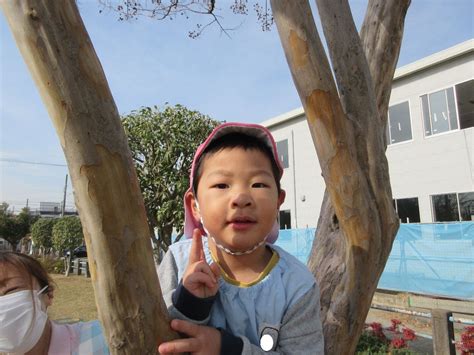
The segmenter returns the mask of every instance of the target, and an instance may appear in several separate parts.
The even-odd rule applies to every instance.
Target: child
[[[284,250],[272,244],[278,236],[278,214],[280,205],[284,202],[285,193],[280,187],[280,181],[283,171],[273,138],[267,129],[256,124],[226,123],[216,128],[196,152],[191,169],[190,186],[185,195],[185,235],[193,238],[171,245],[159,268],[159,277],[164,298],[171,316],[173,329],[190,337],[162,344],[159,348],[160,354],[190,352],[194,354],[261,354],[269,352],[275,354],[323,354],[323,336],[320,318],[319,291],[313,276],[305,266]]]

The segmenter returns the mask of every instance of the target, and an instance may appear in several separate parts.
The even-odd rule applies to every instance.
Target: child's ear
[[[195,197],[193,192],[192,191],[188,191],[185,195],[185,200],[186,204],[190,209],[191,212],[194,218],[198,221],[199,221],[201,217],[200,212],[198,206],[197,200]]]
[[[278,197],[278,208],[280,208],[280,206],[284,203],[286,195],[286,191],[282,189],[281,190]]]

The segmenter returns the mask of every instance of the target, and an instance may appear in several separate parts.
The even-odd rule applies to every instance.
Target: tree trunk
[[[143,201],[127,143],[118,112],[101,66],[78,11],[75,1],[25,0],[4,0],[1,4],[18,46],[35,81],[55,127],[67,160],[89,255],[89,262],[98,312],[112,354],[155,354],[157,344],[177,336],[170,330],[166,307],[163,301],[150,246],[150,238]]]
[[[325,353],[330,354],[353,354],[381,274],[389,254],[398,226],[398,219],[393,207],[384,140],[389,95],[402,37],[404,19],[410,0],[370,1],[361,34],[362,42],[356,30],[347,1],[318,0],[317,4],[337,83],[337,88],[307,0],[290,1],[272,0],[273,13],[293,79],[303,105],[320,163],[327,190],[324,197],[316,235],[308,265],[320,285],[322,317],[325,340]]]

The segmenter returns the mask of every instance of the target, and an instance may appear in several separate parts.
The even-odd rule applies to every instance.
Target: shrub
[[[400,355],[405,354],[413,354],[413,352],[408,349],[409,342],[416,339],[416,335],[414,331],[406,327],[401,328],[403,323],[397,319],[392,319],[390,327],[384,329],[380,323],[376,322],[365,325],[365,329],[360,338],[356,350],[356,354],[384,354],[388,353]],[[389,336],[387,337],[386,332]]]
[[[59,274],[64,273],[64,262],[61,258],[47,257],[43,257],[38,259],[38,260],[43,266],[48,273],[52,273]]]
[[[79,217],[63,217],[58,220],[54,226],[52,232],[52,241],[54,249],[62,253],[67,250],[71,250],[79,246],[83,243],[83,237],[82,226]]]
[[[56,220],[51,218],[40,218],[32,225],[31,230],[31,234],[32,240],[35,246],[46,248],[52,248],[52,230]]]

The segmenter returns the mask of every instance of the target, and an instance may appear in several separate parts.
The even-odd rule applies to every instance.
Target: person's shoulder
[[[188,238],[181,240],[170,245],[167,253],[171,253],[172,254],[174,259],[180,260],[181,258],[185,258],[187,259],[191,245],[192,239],[186,239]]]
[[[168,252],[172,254],[175,260],[186,259],[186,263],[188,258],[192,243],[192,239],[186,238],[174,243],[169,246]],[[208,241],[207,237],[203,236],[202,239],[203,249],[208,263],[212,263],[212,258],[208,246]]]
[[[80,323],[58,323],[54,321],[51,321],[51,336],[49,349],[47,354],[54,355],[61,355],[67,353],[71,353],[71,349],[76,349],[79,341],[80,335]]]
[[[281,281],[285,286],[285,292],[289,301],[289,305],[293,304],[313,289],[316,283],[315,277],[309,270],[305,264],[304,264],[295,257],[280,247],[276,246],[271,246],[279,254],[279,260],[277,267],[280,275]]]
[[[310,271],[306,265],[299,260],[294,256],[279,246],[273,245],[272,247],[278,254],[280,258],[279,262],[283,272],[289,276],[293,276],[297,275],[305,281],[311,282],[315,281],[314,275]]]
[[[186,239],[181,239],[180,241],[173,243],[170,245],[168,250],[172,252],[173,253],[178,253],[184,251],[188,251],[191,246],[192,239],[184,238]]]
[[[80,333],[79,344],[77,354],[89,354],[108,355],[109,351],[101,325],[98,320],[92,321],[79,323],[80,327]]]

